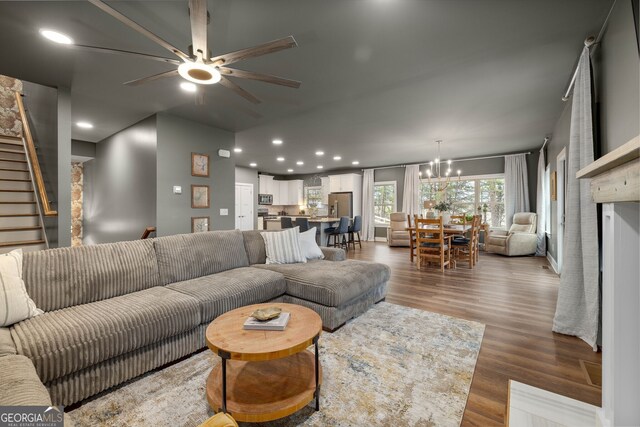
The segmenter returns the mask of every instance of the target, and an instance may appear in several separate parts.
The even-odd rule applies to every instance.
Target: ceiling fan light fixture
[[[214,84],[220,81],[221,75],[219,71],[213,66],[195,62],[185,62],[178,67],[178,72],[184,79],[197,84]]]
[[[40,29],[39,31],[42,36],[49,40],[59,44],[66,44],[68,45],[73,44],[73,40],[68,36],[53,30],[47,29]]]

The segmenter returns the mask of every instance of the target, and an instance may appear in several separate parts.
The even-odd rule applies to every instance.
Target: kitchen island
[[[327,242],[327,236],[326,230],[331,227],[337,226],[341,218],[320,217],[314,218],[309,218],[309,224],[310,228],[315,227],[321,231],[316,236],[316,240],[319,246],[326,246]],[[265,219],[266,229],[269,230],[281,230],[281,225],[280,218]],[[295,217],[291,215],[292,221],[296,218],[300,218],[299,216]]]

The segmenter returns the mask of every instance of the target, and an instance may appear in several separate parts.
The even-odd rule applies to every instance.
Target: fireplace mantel
[[[609,153],[577,172],[576,178],[581,179],[591,178],[591,193],[594,202],[599,203],[630,202],[640,202],[640,135],[620,147]]]

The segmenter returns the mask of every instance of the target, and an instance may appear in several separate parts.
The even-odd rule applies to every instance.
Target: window
[[[305,187],[305,203],[307,207],[318,207],[323,203],[322,186],[312,186],[310,187]]]
[[[466,215],[483,214],[483,222],[489,223],[491,227],[505,227],[504,179],[503,175],[486,175],[484,176],[472,177],[452,178],[450,183],[444,191],[438,192],[434,184],[425,179],[421,181],[421,201],[430,200],[451,202],[452,206],[451,213],[455,215],[468,214]]]
[[[390,223],[390,215],[392,212],[396,212],[396,181],[387,181],[385,182],[378,182],[374,183],[374,210],[375,226],[382,227],[387,227]]]
[[[551,210],[550,187],[550,165],[547,165],[545,171],[543,187],[544,194],[545,212],[545,234],[551,234]]]

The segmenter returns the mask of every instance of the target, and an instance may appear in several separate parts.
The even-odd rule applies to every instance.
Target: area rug
[[[268,427],[308,426],[458,426],[462,418],[484,331],[483,324],[383,302],[333,333],[322,333],[320,340],[321,363],[324,371],[321,395],[321,411],[315,412],[311,404],[295,414],[277,421],[251,425]],[[70,413],[77,426],[196,426],[214,414],[209,408],[205,393],[205,381],[212,368],[221,359],[206,350],[159,371],[152,372],[92,398]]]

